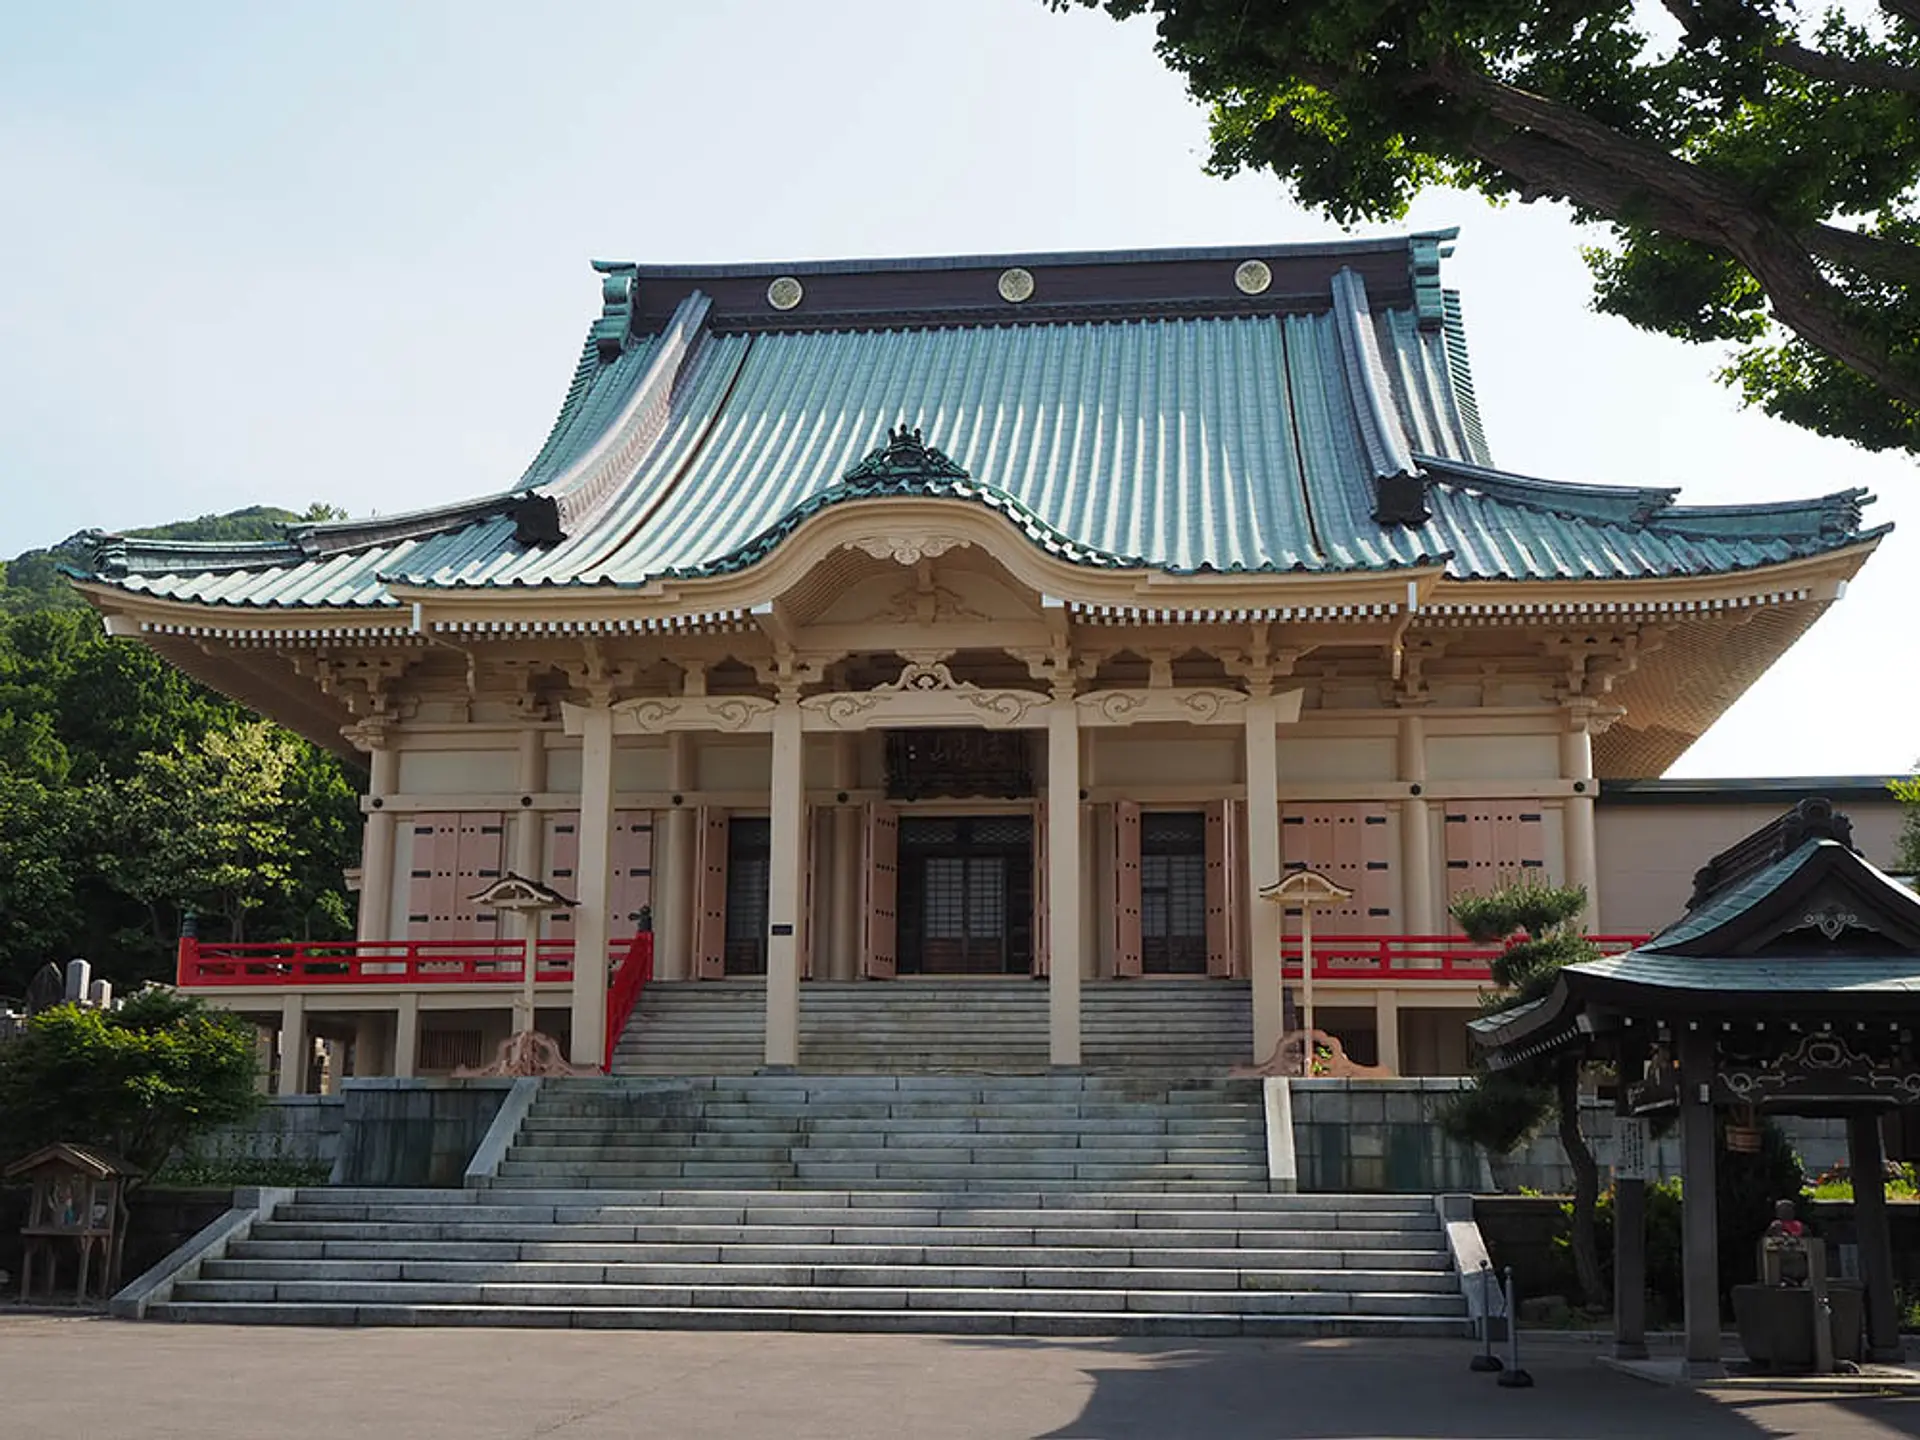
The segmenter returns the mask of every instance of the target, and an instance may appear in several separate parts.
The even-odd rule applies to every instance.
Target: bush
[[[111,1152],[151,1175],[180,1153],[194,1137],[248,1116],[260,1102],[254,1027],[237,1016],[207,1008],[199,1000],[158,988],[139,992],[116,1012],[66,1004],[34,1015],[19,1038],[0,1048],[0,1163],[57,1141],[89,1145]]]

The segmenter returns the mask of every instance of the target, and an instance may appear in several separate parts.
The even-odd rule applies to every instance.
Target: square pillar
[[[394,792],[397,774],[397,754],[382,736],[376,738],[370,757],[369,808],[363,823],[362,873],[356,936],[359,941],[384,941],[390,938],[395,862],[396,816],[383,805]]]
[[[1247,884],[1244,889],[1249,915],[1249,971],[1251,978],[1255,1061],[1269,1058],[1278,1046],[1284,1030],[1284,986],[1281,949],[1284,906],[1261,900],[1260,891],[1279,882],[1282,878],[1278,788],[1277,701],[1269,694],[1252,694],[1245,711],[1245,766],[1247,805]]]
[[[610,876],[610,852],[613,809],[613,718],[609,702],[604,698],[577,708],[582,744],[577,894],[570,1050],[573,1064],[598,1068],[604,1063],[608,968]]]
[[[791,1069],[799,1064],[799,938],[805,892],[804,879],[806,848],[802,755],[803,749],[802,718],[796,694],[782,695],[772,718],[770,801],[770,865],[768,899],[768,935],[765,1017],[765,1063],[768,1068]]]
[[[1390,988],[1380,988],[1374,995],[1377,1052],[1376,1063],[1396,1076],[1402,1073],[1399,1029],[1398,992]]]
[[[1881,1362],[1899,1361],[1902,1353],[1893,1275],[1893,1258],[1885,1192],[1885,1173],[1879,1111],[1850,1114],[1847,1118],[1849,1172],[1853,1181],[1855,1221],[1861,1277],[1864,1284],[1868,1359]]]
[[[664,853],[655,863],[656,976],[661,980],[678,981],[691,978],[696,845],[695,807],[688,803],[688,792],[695,788],[694,735],[677,731],[667,736],[669,788],[678,802],[667,812]]]
[[[1648,1353],[1645,1335],[1646,1257],[1645,1233],[1646,1185],[1644,1178],[1616,1177],[1614,1195],[1614,1256],[1615,1356],[1622,1359],[1645,1359]]]
[[[1078,891],[1081,884],[1080,759],[1078,708],[1071,694],[1057,691],[1047,711],[1047,890],[1050,1064],[1059,1069],[1081,1065],[1082,908]]]
[[[416,1075],[418,1066],[417,1056],[420,1029],[419,998],[417,994],[408,993],[400,995],[396,1012],[391,1074],[399,1078],[411,1078]]]
[[[280,1065],[277,1092],[282,1097],[304,1094],[311,1047],[305,1014],[305,996],[295,992],[283,997],[279,1042]]]
[[[1711,1099],[1715,1048],[1712,1033],[1688,1022],[1675,1022],[1688,1027],[1679,1031],[1680,1103],[1682,1133],[1683,1234],[1683,1286],[1687,1365],[1691,1374],[1710,1375],[1719,1371],[1721,1323],[1717,1247],[1716,1151],[1715,1114]]]

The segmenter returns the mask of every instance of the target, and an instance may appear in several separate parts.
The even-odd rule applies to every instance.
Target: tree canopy
[[[1610,242],[1587,249],[1596,307],[1656,333],[1732,347],[1722,378],[1749,402],[1788,422],[1873,449],[1920,451],[1920,32],[1920,0],[1881,0],[1876,12],[1806,11],[1786,0],[1527,0],[1048,0],[1158,19],[1159,53],[1211,110],[1211,169],[1268,171],[1339,222],[1401,219],[1416,192],[1435,185],[1473,189],[1496,200],[1564,199],[1580,220],[1608,226]]]
[[[81,955],[121,988],[172,974],[172,949],[186,908],[208,917],[202,932],[221,938],[343,938],[352,931],[342,872],[355,862],[358,834],[357,781],[335,757],[194,683],[143,646],[109,639],[58,570],[64,546],[15,559],[0,574],[0,995],[19,995],[37,968]],[[289,522],[327,518],[325,506],[295,512],[259,507],[164,528],[171,539],[270,538]]]

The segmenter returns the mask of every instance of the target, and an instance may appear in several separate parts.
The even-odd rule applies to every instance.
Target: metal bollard
[[[1498,1372],[1504,1369],[1502,1361],[1492,1353],[1493,1331],[1493,1317],[1490,1295],[1493,1279],[1493,1271],[1489,1261],[1480,1270],[1482,1309],[1480,1325],[1482,1343],[1481,1352],[1475,1355],[1470,1362],[1470,1371],[1478,1373]]]
[[[1496,1383],[1503,1388],[1530,1388],[1534,1383],[1531,1376],[1520,1364],[1518,1345],[1518,1316],[1511,1266],[1505,1268],[1505,1299],[1508,1317],[1508,1329],[1509,1351],[1507,1367],[1500,1375]]]

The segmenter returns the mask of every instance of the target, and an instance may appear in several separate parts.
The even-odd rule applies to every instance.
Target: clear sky
[[[1021,0],[577,0],[537,6],[507,0],[105,3],[0,6],[0,556],[89,528],[127,528],[257,503],[394,511],[496,490],[512,482],[545,435],[599,301],[589,257],[684,262],[1294,241],[1342,233],[1293,205],[1271,179],[1203,175],[1204,117],[1152,55],[1150,28]],[[1869,519],[1902,523],[1840,604],[1675,767],[1687,775],[1894,772],[1920,757],[1920,681],[1911,642],[1920,596],[1920,476],[1912,462],[1822,441],[1743,410],[1710,378],[1718,357],[1590,314],[1578,231],[1551,207],[1491,208],[1472,196],[1425,196],[1408,226],[1462,228],[1445,280],[1461,289],[1482,412],[1498,464],[1565,480],[1681,486],[1688,502],[1764,501],[1865,485],[1881,496]]]

